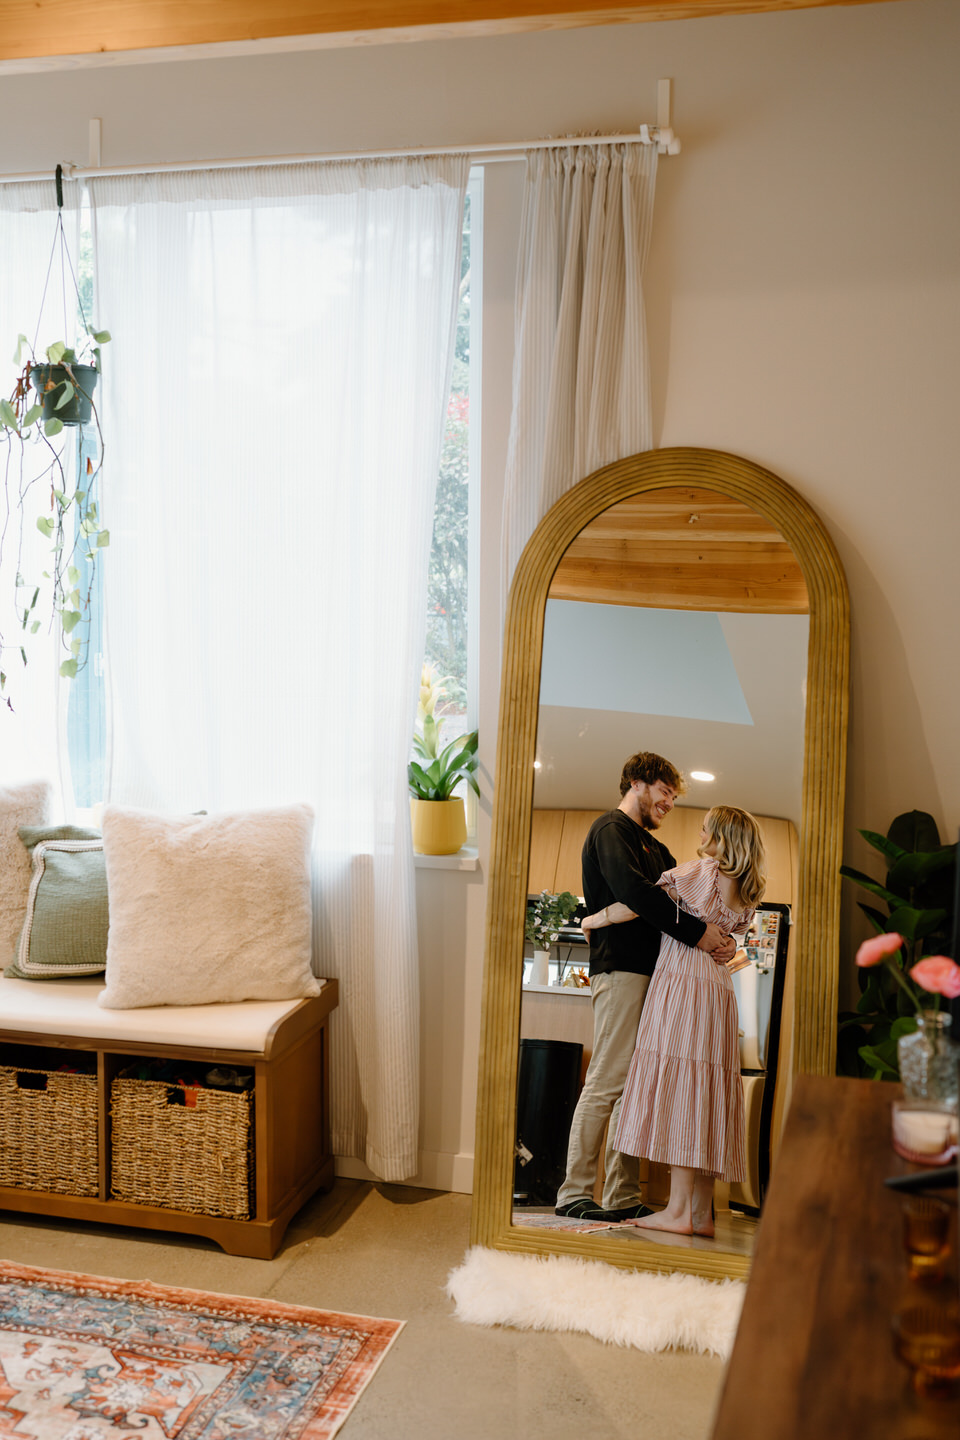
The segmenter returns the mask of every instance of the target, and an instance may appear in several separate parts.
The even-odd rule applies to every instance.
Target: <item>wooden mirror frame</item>
[[[558,1231],[540,1231],[511,1225],[523,950],[543,632],[547,594],[558,563],[574,537],[603,511],[630,497],[666,487],[687,486],[711,489],[747,504],[774,524],[791,547],[803,572],[809,595],[809,636],[798,889],[795,917],[797,932],[792,1064],[781,1069],[781,1084],[797,1073],[834,1074],[838,991],[840,876],[849,671],[849,600],[841,563],[829,535],[811,507],[778,476],[744,459],[719,451],[680,447],[644,452],[599,469],[566,492],[541,521],[521,556],[511,587],[504,639],[482,1003],[472,1244],[522,1253],[579,1256],[634,1269],[675,1270],[714,1279],[745,1276],[751,1263],[747,1256]]]

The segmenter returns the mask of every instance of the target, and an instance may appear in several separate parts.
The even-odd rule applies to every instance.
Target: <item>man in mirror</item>
[[[639,1218],[652,1212],[641,1202],[638,1159],[612,1150],[621,1096],[635,1044],[644,1001],[664,932],[689,946],[704,949],[720,962],[733,958],[737,944],[718,928],[680,910],[656,883],[661,873],[676,866],[676,860],[654,834],[686,788],[681,774],[668,760],[650,752],[638,752],[624,763],[620,783],[621,803],[592,824],[582,850],[582,882],[586,912],[592,915],[619,900],[637,915],[634,920],[589,931],[590,957],[589,971],[594,1030],[592,1054],[569,1134],[566,1175],[556,1200],[556,1215],[586,1220],[618,1221]],[[608,1134],[601,1205],[593,1199],[605,1130]]]

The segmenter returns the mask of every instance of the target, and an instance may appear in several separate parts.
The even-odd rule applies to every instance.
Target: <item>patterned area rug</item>
[[[583,1234],[598,1231],[609,1231],[615,1228],[610,1222],[594,1222],[557,1216],[555,1213],[521,1208],[512,1211],[512,1225],[529,1228],[557,1230]]]
[[[402,1327],[402,1322],[326,1312],[299,1306],[33,1268],[0,1262],[0,1436],[47,1440],[140,1440],[261,1440],[294,1435],[300,1440],[327,1440],[339,1430]]]

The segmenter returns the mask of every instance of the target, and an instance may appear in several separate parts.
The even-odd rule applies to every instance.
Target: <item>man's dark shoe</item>
[[[605,1220],[612,1223],[643,1218],[653,1213],[652,1209],[640,1203],[622,1208],[601,1211],[601,1217]]]
[[[562,1206],[557,1206],[555,1212],[556,1216],[590,1221],[595,1220],[604,1220],[608,1218],[605,1212],[592,1199],[584,1197]]]

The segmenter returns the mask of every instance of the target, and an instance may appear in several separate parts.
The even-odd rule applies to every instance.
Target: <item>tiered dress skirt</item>
[[[690,1167],[729,1182],[745,1179],[743,1090],[740,1072],[738,1012],[732,980],[727,968],[702,951],[684,945],[665,935],[642,1013],[636,1046],[626,1082],[614,1144],[618,1151],[668,1165]],[[682,907],[728,932],[745,931],[753,914],[729,911],[719,896],[716,861],[706,858],[666,872],[659,883],[676,887]]]

